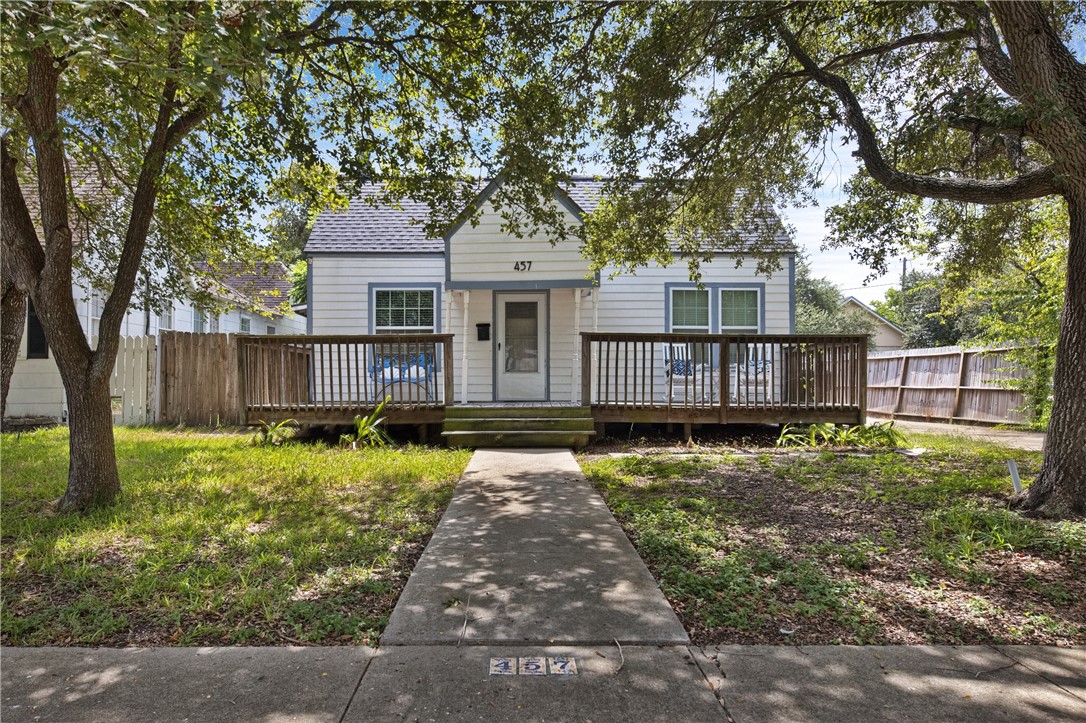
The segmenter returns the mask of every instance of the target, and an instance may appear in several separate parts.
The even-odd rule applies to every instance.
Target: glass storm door
[[[546,293],[498,293],[496,297],[496,398],[502,401],[527,400],[545,400],[547,393],[546,377],[548,365],[546,342]]]

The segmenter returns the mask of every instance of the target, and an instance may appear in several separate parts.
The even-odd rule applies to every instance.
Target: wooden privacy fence
[[[204,334],[170,331],[164,331],[159,334],[158,423],[200,425],[239,424],[236,341],[246,337],[226,334]]]
[[[858,423],[864,419],[866,336],[845,336],[661,334],[582,333],[581,402],[592,407],[596,421],[770,422],[824,422]]]
[[[452,334],[418,334],[414,335],[289,336],[238,337],[236,365],[242,423],[291,419],[304,423],[345,423],[373,409],[387,398],[386,415],[389,421],[436,422],[443,420],[446,401],[453,399]]]
[[[1029,421],[1028,415],[1020,411],[1026,401],[1021,391],[1006,387],[1008,381],[1026,378],[1026,371],[1008,358],[1009,349],[965,349],[957,347],[871,352],[867,361],[868,411],[874,415],[932,420],[996,423],[1024,423]]]

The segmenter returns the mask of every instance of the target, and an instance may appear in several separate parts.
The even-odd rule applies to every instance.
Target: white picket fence
[[[155,420],[155,398],[157,366],[157,350],[156,337],[150,336],[121,337],[116,361],[110,383],[114,423],[120,425],[135,425],[152,424]]]
[[[118,425],[154,424],[156,410],[157,344],[155,336],[121,337],[116,361],[110,383],[110,390],[114,421]],[[62,380],[51,354],[48,359],[19,359],[14,370],[6,410],[7,418],[30,417],[45,417],[62,421],[67,419],[67,408]]]

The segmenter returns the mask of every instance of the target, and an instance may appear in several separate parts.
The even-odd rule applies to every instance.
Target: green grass
[[[131,644],[178,645],[210,644],[373,643],[382,630],[410,569],[437,522],[468,459],[470,453],[416,448],[348,451],[316,445],[290,444],[273,448],[249,448],[243,435],[189,433],[119,428],[115,430],[122,492],[116,504],[81,516],[54,516],[51,503],[63,493],[68,464],[66,429],[2,436],[2,601],[0,637],[5,645]]]
[[[1086,592],[1086,523],[1026,518],[1006,509],[1006,499],[1013,492],[1005,462],[1013,457],[1027,480],[1039,470],[1040,454],[1009,450],[981,442],[928,438],[922,443],[932,451],[914,459],[892,452],[865,453],[759,454],[750,457],[657,455],[582,459],[582,468],[607,501],[697,643],[749,642],[792,643],[875,643],[1086,642],[1086,611],[1074,605]],[[781,629],[795,629],[794,635],[782,636]]]

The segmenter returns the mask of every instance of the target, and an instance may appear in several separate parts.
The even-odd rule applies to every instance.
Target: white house
[[[345,212],[326,212],[317,219],[304,252],[308,262],[308,332],[315,335],[452,332],[456,403],[527,401],[580,404],[580,332],[789,334],[794,331],[794,255],[786,252],[782,269],[770,276],[758,275],[750,263],[736,269],[733,256],[721,255],[703,267],[702,289],[689,280],[686,263],[642,269],[610,279],[609,270],[593,275],[576,239],[552,243],[548,236],[513,237],[502,230],[502,218],[490,200],[499,183],[492,180],[472,203],[481,212],[477,223],[456,223],[441,237],[428,237],[420,223],[430,218],[427,205],[406,199],[397,206],[366,203],[380,191],[376,186],[367,187]],[[578,178],[553,198],[570,223],[578,224],[596,207],[604,183],[598,180]],[[787,250],[792,248],[782,226],[777,242]]]

